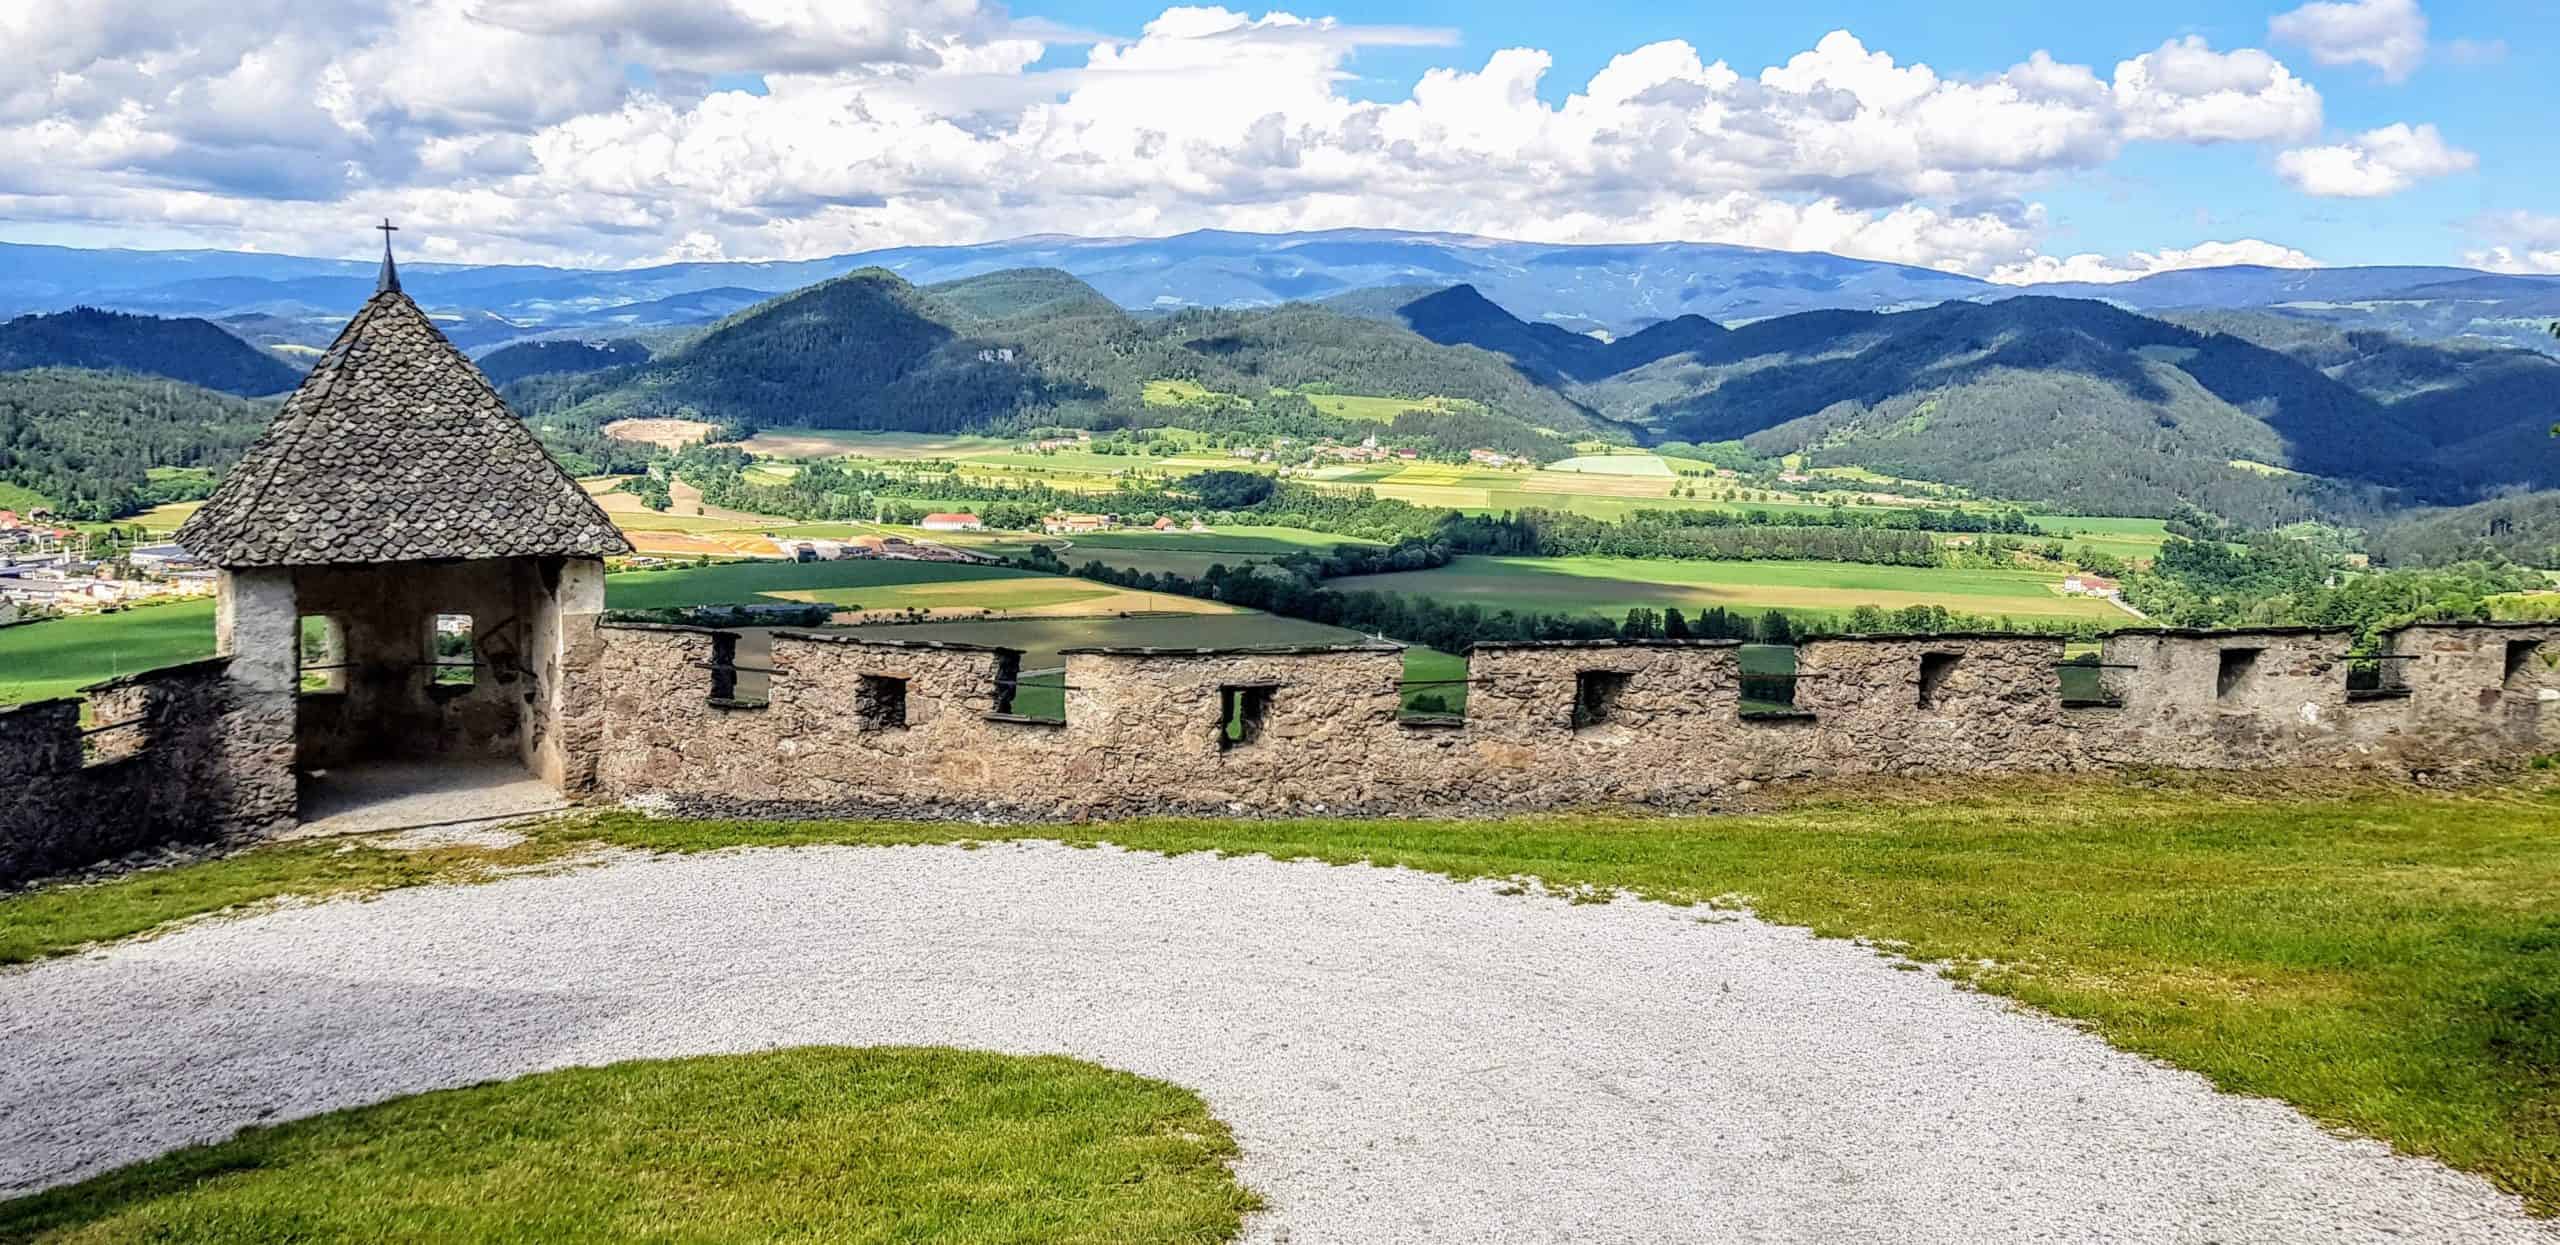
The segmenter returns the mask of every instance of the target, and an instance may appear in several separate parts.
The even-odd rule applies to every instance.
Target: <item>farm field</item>
[[[764,428],[740,443],[748,453],[764,457],[815,458],[848,455],[895,460],[913,460],[964,457],[976,452],[1010,450],[1015,441],[974,435],[888,432],[808,428]]]
[[[1965,570],[1803,561],[1719,562],[1583,558],[1460,557],[1442,569],[1340,578],[1327,585],[1340,591],[1387,591],[1522,612],[1595,613],[1615,617],[1634,607],[1762,611],[1773,609],[1802,614],[1835,614],[1863,604],[1891,609],[1934,604],[1962,612],[2040,621],[2130,623],[2130,616],[2103,601],[2060,596],[2057,575],[2020,570]]]
[[[625,572],[607,577],[607,602],[611,608],[661,608],[693,605],[796,602],[824,604],[867,613],[919,610],[934,613],[1108,613],[1143,610],[1209,614],[1231,612],[1231,607],[1170,595],[1135,592],[1084,580],[1001,567],[894,560],[850,560],[808,563],[772,561]]]
[[[187,662],[214,655],[214,601],[201,599],[0,628],[0,705],[71,695],[83,686],[116,676]]]
[[[1676,473],[1666,459],[1659,455],[1641,454],[1598,454],[1565,459],[1546,465],[1541,471],[1553,473],[1576,473],[1668,479],[1676,478]]]
[[[655,445],[670,450],[679,449],[685,445],[706,440],[719,430],[720,426],[702,421],[664,418],[660,419],[623,419],[606,424],[599,430],[607,437],[618,440]]]
[[[116,520],[121,524],[139,525],[148,531],[159,533],[175,531],[205,503],[198,501],[163,504],[150,508],[128,519]]]
[[[1342,394],[1305,393],[1301,395],[1321,413],[1341,418],[1359,419],[1387,423],[1406,410],[1461,411],[1477,409],[1477,403],[1463,399],[1432,397],[1418,399]]]

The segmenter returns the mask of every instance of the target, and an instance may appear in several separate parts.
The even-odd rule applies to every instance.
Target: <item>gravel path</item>
[[[0,1191],[56,1183],[255,1123],[566,1064],[816,1043],[919,1043],[1075,1055],[1196,1088],[1239,1134],[1242,1179],[1272,1202],[1246,1234],[1255,1242],[1809,1241],[2560,1241],[2482,1181],[2323,1131],[2280,1104],[2215,1095],[2202,1080],[2124,1055],[2075,1030],[1799,930],[1638,902],[1580,906],[1400,871],[1002,843],[989,847],[827,848],[626,860],[579,872],[277,911],[0,976]]]

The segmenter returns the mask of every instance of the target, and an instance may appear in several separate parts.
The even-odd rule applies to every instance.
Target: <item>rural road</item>
[[[809,848],[622,860],[579,871],[289,908],[0,975],[0,1193],[59,1183],[255,1123],[565,1065],[807,1044],[928,1044],[1077,1056],[1195,1088],[1237,1130],[1241,1179],[1268,1199],[1248,1242],[2560,1241],[2481,1180],[2326,1132],[2279,1103],[2217,1095],[2201,1079],[2123,1054],[2084,1034],[1843,943],[1741,917],[1630,901],[1585,906],[1402,871],[1018,843],[982,847]]]

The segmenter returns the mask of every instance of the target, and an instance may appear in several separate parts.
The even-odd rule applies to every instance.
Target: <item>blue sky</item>
[[[2231,148],[2134,151],[2103,172],[2072,177],[2039,196],[2053,213],[2056,240],[2068,249],[2114,253],[2182,244],[2199,217],[2213,236],[2243,234],[2275,238],[2335,264],[2455,263],[2482,243],[2471,227],[2484,216],[2527,209],[2560,215],[2560,161],[2551,156],[2551,120],[2560,93],[2560,4],[2529,0],[2436,0],[2423,6],[2434,47],[2410,78],[2393,84],[2364,64],[2324,65],[2296,53],[2287,62],[2321,91],[2332,131],[2359,132],[2403,121],[2429,121],[2481,158],[2477,170],[2377,201],[2309,201],[2266,173],[2263,153]],[[2063,60],[2105,67],[2178,35],[2202,35],[2217,48],[2266,46],[2269,19],[2299,5],[2155,0],[2144,3],[2055,3],[2050,0],[1954,0],[1930,5],[1894,0],[1812,4],[1610,4],[1564,6],[1520,0],[1373,0],[1324,10],[1358,22],[1443,27],[1458,36],[1450,47],[1364,49],[1350,69],[1359,77],[1345,92],[1380,101],[1399,98],[1434,65],[1476,62],[1504,47],[1541,47],[1555,58],[1540,95],[1557,104],[1618,53],[1656,40],[1683,39],[1740,67],[1780,63],[1835,28],[1850,30],[1869,45],[1953,74],[1995,73],[2040,48]],[[1022,8],[1094,32],[1131,33],[1162,11],[1162,4],[1077,1]],[[1081,50],[1062,46],[1053,56],[1076,60]]]
[[[419,222],[420,245],[436,258],[611,264],[686,258],[779,258],[1040,232],[1159,234],[1206,226],[1272,230],[1373,224],[1580,242],[1682,238],[1856,254],[2011,279],[2104,278],[2213,262],[2464,263],[2560,272],[2560,191],[2541,135],[2560,81],[2560,5],[2512,0],[2323,0],[2281,4],[1972,2],[1642,6],[1424,0],[1228,11],[1101,0],[834,0],[340,0],[23,0],[0,11],[0,44],[27,53],[0,65],[0,239],[150,246],[203,245],[336,253],[343,220],[390,212]]]

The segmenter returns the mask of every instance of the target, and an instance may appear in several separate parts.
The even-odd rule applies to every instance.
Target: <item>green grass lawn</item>
[[[900,589],[923,585],[1000,585],[1046,581],[1103,591],[1102,586],[1005,567],[895,560],[858,560],[795,562],[763,560],[619,573],[607,577],[607,604],[613,608],[660,608],[707,604],[767,603],[799,599],[777,593],[820,593],[840,603],[855,602],[869,608],[895,608]]]
[[[214,602],[207,598],[0,628],[0,705],[71,695],[83,686],[112,677],[201,659],[214,654]]]
[[[573,1068],[431,1093],[262,1128],[0,1205],[0,1239],[46,1242],[167,1240],[196,1242],[577,1240],[1042,1243],[1207,1242],[1229,1240],[1259,1201],[1233,1179],[1234,1138],[1192,1092],[1059,1056],[1023,1057],[942,1048],[810,1048]]]
[[[23,513],[40,508],[48,509],[52,506],[50,500],[30,488],[0,480],[0,509],[7,509]]]
[[[1071,831],[1144,850],[1235,851],[1406,866],[1459,878],[1532,877],[1591,899],[1621,892],[1678,903],[1747,904],[1766,919],[1871,940],[1991,991],[2086,1024],[2114,1045],[2201,1073],[2229,1091],[2276,1097],[2321,1119],[2488,1176],[2548,1213],[2560,1210],[2560,834],[2560,782],[2548,774],[2459,791],[2425,791],[2340,777],[2152,774],[1866,783],[1815,790],[1767,813],[1698,818],[1579,814],[1491,820],[1143,820]],[[339,841],[278,844],[217,860],[0,899],[0,962],[25,961],[266,897],[351,893],[565,862],[597,841],[663,852],[827,843],[919,843],[1059,835],[1058,826],[657,821],[614,814],[546,824],[515,848],[393,852]]]
[[[2065,597],[2052,590],[2060,575],[2024,570],[1982,570],[1803,561],[1710,561],[1469,556],[1431,570],[1343,578],[1327,582],[1334,590],[1395,592],[1523,612],[1624,614],[1631,607],[1699,609],[1719,606],[1757,613],[1774,607],[1794,613],[1839,614],[1864,603],[1891,609],[1929,603],[1968,613],[2041,620],[2129,622],[2130,618],[2103,601]]]

